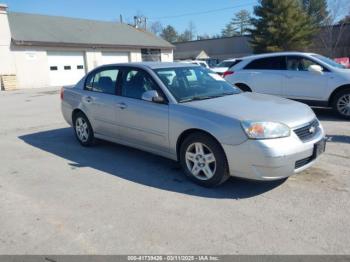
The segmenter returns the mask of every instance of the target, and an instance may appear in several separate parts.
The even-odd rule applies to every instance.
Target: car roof
[[[173,68],[188,67],[199,67],[199,65],[195,64],[188,63],[174,62],[134,62],[130,63],[124,63],[110,64],[101,66],[101,67],[108,66],[121,66],[130,67],[130,66],[142,68],[159,69]]]
[[[275,52],[273,53],[267,53],[255,55],[252,55],[240,58],[240,59],[244,60],[248,59],[248,60],[252,59],[265,58],[269,57],[280,56],[285,55],[283,56],[296,55],[315,55],[314,53],[296,52]]]

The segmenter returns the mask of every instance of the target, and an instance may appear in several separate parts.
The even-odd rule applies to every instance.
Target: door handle
[[[117,106],[121,109],[123,110],[127,108],[128,106],[124,103],[118,103]]]
[[[88,96],[86,98],[85,96],[85,100],[87,103],[91,103],[93,99],[92,97]]]

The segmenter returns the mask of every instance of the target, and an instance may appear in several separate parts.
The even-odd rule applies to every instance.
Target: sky
[[[222,28],[228,23],[235,13],[243,9],[253,12],[253,6],[257,4],[257,0],[142,0],[100,0],[96,1],[72,0],[0,0],[0,2],[7,4],[10,11],[52,15],[110,21],[118,21],[121,14],[124,21],[132,23],[134,15],[142,15],[148,18],[148,24],[158,20],[164,26],[169,24],[174,26],[178,32],[183,32],[188,26],[190,21],[194,22],[196,29],[196,33],[200,35],[207,34],[212,35],[220,33]]]

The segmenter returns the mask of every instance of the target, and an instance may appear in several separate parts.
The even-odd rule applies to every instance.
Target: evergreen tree
[[[234,17],[225,27],[222,31],[222,36],[225,37],[229,37],[237,35],[242,35],[246,33],[248,29],[251,25],[251,20],[249,12],[246,10],[241,10],[240,12],[236,13]]]
[[[233,23],[228,23],[222,31],[221,33],[222,37],[231,37],[237,35],[238,35],[238,33],[236,29],[232,24]]]
[[[178,39],[178,34],[174,27],[173,27],[170,25],[169,25],[163,29],[160,35],[162,38],[171,43],[173,43],[177,41]]]
[[[329,15],[328,8],[327,0],[301,0],[301,4],[304,11],[309,15],[316,26],[320,26],[324,25],[324,24],[327,19]]]
[[[310,18],[302,9],[298,0],[260,0],[259,5],[254,8],[254,13],[256,17],[252,19],[253,29],[249,29],[252,35],[251,43],[256,53],[257,52],[269,52],[295,50],[304,50],[312,43],[312,39],[316,31],[316,29]]]

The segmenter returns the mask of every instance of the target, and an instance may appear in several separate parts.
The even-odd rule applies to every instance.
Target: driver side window
[[[288,57],[287,58],[287,70],[292,71],[308,71],[309,66],[314,65],[319,65],[319,64],[307,58],[298,56],[290,56]],[[321,65],[320,66],[324,69]]]

